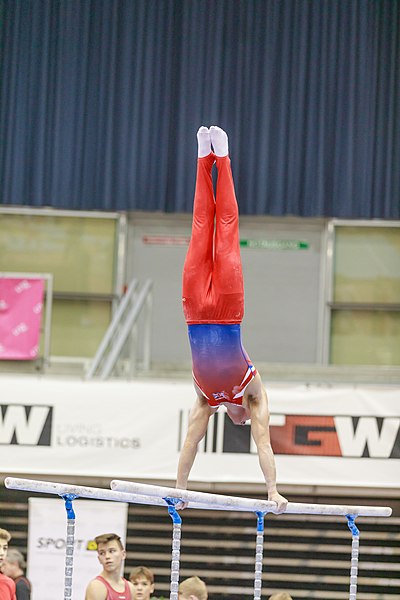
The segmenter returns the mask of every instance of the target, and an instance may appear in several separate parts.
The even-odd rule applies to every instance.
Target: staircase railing
[[[133,378],[137,372],[138,320],[144,309],[143,336],[143,370],[150,370],[151,338],[152,280],[147,280],[139,291],[138,288],[138,281],[133,278],[117,309],[85,376],[87,380],[97,378],[104,380],[110,377],[129,339],[129,363],[128,375]]]

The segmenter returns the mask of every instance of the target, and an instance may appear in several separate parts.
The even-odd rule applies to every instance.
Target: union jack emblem
[[[217,401],[225,400],[229,400],[229,396],[225,391],[221,391],[221,392],[214,393],[212,394],[214,399]]]

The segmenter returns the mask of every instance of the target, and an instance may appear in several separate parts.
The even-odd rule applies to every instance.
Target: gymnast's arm
[[[286,508],[288,500],[278,493],[276,485],[276,469],[274,456],[270,442],[268,397],[258,373],[256,378],[250,383],[246,390],[246,402],[247,400],[251,419],[251,432],[257,447],[260,466],[264,476],[267,487],[268,495],[268,500],[276,502],[277,506],[277,512],[283,512]]]
[[[85,600],[106,600],[107,596],[107,590],[105,586],[101,581],[94,579],[89,584],[86,589]]]
[[[210,417],[214,414],[215,410],[208,405],[206,398],[198,395],[194,404],[190,412],[188,429],[185,441],[182,447],[178,465],[176,487],[180,489],[186,489],[189,476],[192,467],[197,453],[198,445],[205,435]]]

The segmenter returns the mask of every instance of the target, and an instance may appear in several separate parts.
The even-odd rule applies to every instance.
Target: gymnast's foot
[[[210,131],[211,142],[215,153],[218,157],[222,157],[227,156],[229,152],[228,145],[228,137],[225,131],[220,128],[216,126],[211,126],[209,131]]]
[[[198,158],[207,157],[211,152],[211,143],[210,132],[208,128],[204,126],[199,128],[197,133],[198,147]]]

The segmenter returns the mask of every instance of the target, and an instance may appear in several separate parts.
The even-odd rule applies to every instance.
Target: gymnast
[[[277,503],[277,513],[285,510],[288,501],[277,492],[275,462],[270,440],[268,398],[260,377],[243,347],[241,340],[241,323],[244,312],[244,288],[239,244],[238,209],[230,163],[227,134],[217,126],[201,127],[197,133],[198,145],[197,175],[193,211],[192,233],[183,271],[183,310],[187,324],[192,356],[194,385],[197,397],[190,413],[188,430],[180,455],[177,474],[176,488],[186,489],[189,475],[197,453],[198,445],[205,435],[210,418],[222,404],[226,407],[228,415],[235,424],[242,425],[251,419],[251,433],[256,445],[261,469],[266,483],[269,500]],[[212,169],[215,162],[218,173],[216,199],[213,192]],[[185,508],[186,503],[181,503],[177,508]]]
[[[114,533],[106,533],[95,537],[97,548],[98,559],[103,569],[101,573],[95,579],[91,580],[86,589],[85,600],[133,600],[135,597],[135,589],[132,583],[121,576],[122,565],[126,557],[126,552],[124,548],[120,537]]]

